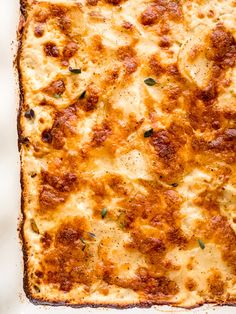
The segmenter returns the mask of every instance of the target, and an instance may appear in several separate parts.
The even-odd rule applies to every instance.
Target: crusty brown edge
[[[22,139],[22,132],[20,120],[23,105],[24,101],[24,91],[22,81],[22,75],[20,65],[20,61],[22,49],[22,40],[24,29],[24,22],[27,17],[27,0],[20,0],[20,21],[17,34],[18,46],[17,53],[15,61],[16,66],[18,75],[19,93],[19,106],[17,118],[18,145],[18,149],[20,153],[20,173],[21,195],[21,220],[19,226],[19,237],[22,244],[23,258],[24,265],[23,276],[23,286],[26,296],[32,304],[37,305],[52,306],[57,307],[61,306],[65,306],[73,308],[80,308],[85,307],[96,308],[100,307],[105,308],[124,309],[135,308],[133,307],[142,308],[149,308],[153,306],[168,305],[172,307],[181,308],[189,310],[205,305],[224,306],[236,306],[236,299],[231,302],[205,302],[198,303],[192,306],[182,306],[169,302],[155,302],[149,301],[137,303],[125,303],[121,304],[115,303],[91,303],[87,302],[76,304],[71,303],[67,302],[63,302],[59,300],[54,300],[52,301],[35,298],[29,288],[28,273],[28,256],[27,245],[24,236],[24,224],[25,220],[24,205],[24,185],[23,172],[21,151]]]
[[[23,261],[24,266],[23,273],[23,287],[26,295],[29,299],[31,298],[30,293],[28,286],[27,271],[27,264],[28,258],[27,247],[24,236],[24,229],[23,231],[25,219],[24,206],[24,188],[23,171],[21,151],[22,136],[22,132],[20,120],[23,105],[24,101],[24,91],[22,81],[22,75],[20,67],[20,61],[22,49],[22,39],[24,27],[24,23],[26,16],[26,4],[25,0],[20,0],[20,9],[19,24],[17,32],[17,36],[18,44],[16,57],[15,62],[17,70],[18,77],[19,95],[19,104],[17,118],[18,145],[18,150],[20,154],[20,174],[21,196],[21,217],[19,225],[19,237],[22,245]]]

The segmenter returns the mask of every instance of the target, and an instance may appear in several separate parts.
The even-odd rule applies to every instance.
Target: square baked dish
[[[18,59],[21,99],[18,123],[22,178],[22,235],[24,258],[24,288],[29,299],[35,303],[80,306],[107,306],[122,307],[167,304],[183,307],[194,307],[205,303],[236,304],[236,193],[235,181],[236,139],[236,41],[236,2],[215,0],[99,0],[59,1],[30,1],[22,3]]]

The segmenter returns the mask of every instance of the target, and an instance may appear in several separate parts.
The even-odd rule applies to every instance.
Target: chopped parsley
[[[200,239],[198,239],[198,243],[200,247],[202,250],[205,249],[205,245],[204,242]]]
[[[40,233],[37,225],[34,219],[31,219],[30,223],[31,221],[31,227],[33,231],[34,232],[38,234]]]
[[[122,221],[119,225],[121,229],[124,229],[125,227],[125,223],[123,222]]]
[[[52,95],[54,96],[53,97],[57,99],[61,98],[61,95],[56,93]]]
[[[144,132],[144,137],[147,138],[151,136],[152,136],[153,132],[153,131],[152,127],[151,129]]]
[[[107,209],[105,208],[103,208],[101,212],[101,216],[103,220],[106,216],[107,214]]]
[[[81,236],[80,240],[85,246],[86,244],[86,242],[85,241]]]
[[[81,74],[81,72],[82,72],[80,68],[76,69],[75,67],[74,69],[71,67],[69,67],[69,71],[74,74]]]
[[[157,83],[153,78],[149,77],[150,78],[146,78],[144,81],[145,84],[149,86],[152,86],[156,84]]]
[[[96,238],[96,235],[94,233],[90,232],[88,232],[88,235],[94,238]]]
[[[86,246],[86,242],[85,241],[81,236],[80,241],[82,242],[83,246],[82,251],[84,251]]]

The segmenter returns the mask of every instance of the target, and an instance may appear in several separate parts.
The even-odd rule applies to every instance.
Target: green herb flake
[[[96,235],[94,233],[90,232],[88,232],[88,235],[93,238],[96,238]]]
[[[144,81],[145,84],[149,86],[152,86],[156,84],[157,83],[153,78],[149,77],[150,78],[146,78]]]
[[[84,238],[81,237],[80,240],[82,243],[83,244],[82,251],[84,251],[86,246],[86,240],[85,242]]]
[[[82,72],[80,68],[74,68],[74,69],[71,67],[69,67],[69,71],[74,74],[81,74],[81,72]]]
[[[30,224],[31,222],[31,228],[33,231],[34,232],[38,234],[40,233],[37,225],[34,219],[31,219]]]
[[[125,229],[125,223],[121,222],[119,226],[120,226],[121,229]]]
[[[54,96],[53,97],[57,99],[60,99],[61,97],[61,95],[56,93],[52,95]]]
[[[86,244],[86,242],[85,241],[81,236],[80,240],[85,246]]]
[[[205,249],[205,245],[204,242],[200,239],[198,239],[198,243],[200,247],[202,250]]]
[[[83,91],[79,97],[80,100],[85,98],[86,94],[86,90],[84,91]]]
[[[153,129],[152,128],[144,132],[144,137],[147,138],[151,136],[152,136],[153,132]]]
[[[101,212],[101,216],[103,220],[106,216],[107,214],[107,209],[105,208],[103,208]]]

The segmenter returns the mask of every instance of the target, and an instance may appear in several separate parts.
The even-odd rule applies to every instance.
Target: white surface
[[[217,314],[226,313],[236,313],[236,307],[201,307],[194,310],[174,309],[167,307],[161,307],[149,309],[130,309],[126,310],[104,309],[91,309],[89,308],[75,309],[63,307],[58,308],[52,307],[35,306],[27,300],[22,289],[23,266],[21,249],[18,237],[17,229],[20,210],[19,155],[17,149],[17,132],[16,125],[18,100],[16,90],[15,77],[13,69],[14,47],[15,36],[19,13],[19,7],[18,0],[0,0],[0,93],[1,97],[0,104],[0,202],[0,314],[55,314],[59,313],[68,314],[77,313],[81,314],[90,313],[97,313],[116,314],[121,312],[126,314],[157,313],[213,313]]]

